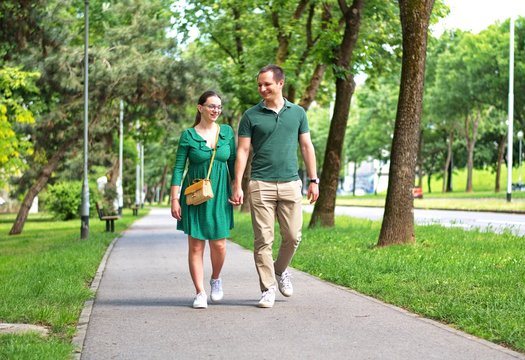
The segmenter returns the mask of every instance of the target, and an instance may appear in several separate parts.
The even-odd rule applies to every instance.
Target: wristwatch
[[[318,178],[313,178],[308,181],[311,183],[319,184],[320,183],[320,179]]]

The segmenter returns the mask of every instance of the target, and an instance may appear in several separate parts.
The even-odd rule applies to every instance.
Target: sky
[[[450,12],[447,18],[440,21],[436,30],[441,26],[447,29],[458,28],[462,30],[469,31],[476,33],[487,28],[490,25],[499,20],[500,22],[508,18],[512,15],[525,17],[525,0],[445,0],[445,2],[450,8]]]

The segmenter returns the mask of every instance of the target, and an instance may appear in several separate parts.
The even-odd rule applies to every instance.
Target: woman
[[[185,130],[180,137],[172,179],[171,194],[171,214],[177,221],[177,229],[182,230],[188,235],[189,252],[188,258],[191,277],[195,287],[196,294],[193,304],[193,308],[207,308],[207,297],[203,283],[203,257],[206,241],[209,240],[212,269],[211,282],[211,302],[219,302],[223,297],[222,282],[220,274],[226,256],[226,240],[233,226],[233,209],[228,200],[231,195],[229,174],[233,174],[236,149],[233,129],[228,125],[220,125],[216,123],[222,111],[221,99],[218,94],[212,91],[206,91],[200,97],[198,101],[196,118],[193,127]],[[210,176],[214,197],[199,205],[187,205],[184,190],[196,179],[206,179],[214,148],[216,151]],[[183,174],[187,159],[189,163],[186,175],[183,180]]]

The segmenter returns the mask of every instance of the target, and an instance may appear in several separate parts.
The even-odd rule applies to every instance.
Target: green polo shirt
[[[246,111],[241,118],[238,133],[239,137],[251,138],[251,142],[253,149],[253,155],[251,175],[251,179],[267,181],[289,181],[298,180],[297,148],[300,134],[309,132],[306,114],[303,108],[285,99],[285,104],[279,113],[267,108],[263,101]]]

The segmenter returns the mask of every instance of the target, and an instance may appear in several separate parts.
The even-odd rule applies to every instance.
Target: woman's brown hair
[[[215,92],[211,90],[207,90],[209,91],[205,91],[199,98],[198,101],[198,105],[204,105],[209,97],[216,97],[222,100],[220,96]],[[197,110],[197,115],[196,113],[195,121],[192,127],[196,126],[200,123],[201,119],[201,115],[200,111]]]

